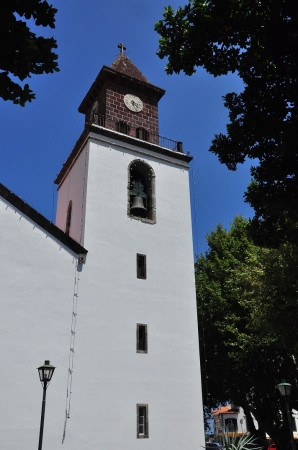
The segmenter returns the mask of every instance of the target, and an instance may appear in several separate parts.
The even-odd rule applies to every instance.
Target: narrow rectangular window
[[[148,428],[148,405],[146,404],[137,404],[137,438],[147,438],[149,437]]]
[[[137,278],[142,279],[146,279],[146,255],[138,254],[137,255]]]
[[[137,352],[140,353],[148,353],[147,334],[147,325],[145,324],[137,324]]]

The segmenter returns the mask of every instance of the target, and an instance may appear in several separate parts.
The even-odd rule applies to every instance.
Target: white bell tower
[[[182,152],[182,142],[164,141],[159,137],[158,118],[158,102],[166,91],[151,84],[123,52],[123,48],[111,67],[104,66],[79,107],[79,111],[85,115],[85,129],[56,179],[58,190],[57,225],[88,250],[88,256],[80,274],[80,281],[72,392],[72,409],[67,424],[65,446],[73,450],[92,449],[135,450],[143,448],[155,450],[193,450],[205,445],[204,434],[193,259],[188,170],[189,156]]]

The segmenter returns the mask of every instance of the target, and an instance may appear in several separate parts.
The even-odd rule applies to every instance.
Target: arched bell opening
[[[138,159],[131,162],[128,169],[128,215],[131,217],[136,218],[153,223],[155,223],[156,219],[155,196],[155,175],[151,166],[143,161]]]

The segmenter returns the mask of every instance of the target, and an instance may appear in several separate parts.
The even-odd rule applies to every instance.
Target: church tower
[[[76,347],[72,356],[72,402],[71,413],[67,412],[64,439],[65,446],[71,450],[82,449],[137,450],[141,448],[164,450],[198,449],[204,445],[204,436],[193,260],[188,170],[191,157],[183,153],[182,143],[160,137],[158,121],[158,102],[166,91],[151,84],[124,53],[121,45],[121,52],[110,67],[103,67],[79,107],[79,112],[85,115],[85,128],[55,181],[58,186],[57,226],[89,251],[80,273],[80,283],[76,321]]]

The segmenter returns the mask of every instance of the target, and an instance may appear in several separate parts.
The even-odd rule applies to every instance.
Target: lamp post
[[[284,380],[281,381],[283,382],[277,385],[277,386],[279,390],[282,397],[284,397],[286,406],[287,415],[290,433],[291,440],[292,450],[296,450],[296,448],[293,435],[292,423],[290,411],[289,407],[288,398],[290,394],[292,386],[292,385],[288,383]]]
[[[43,396],[41,414],[40,431],[39,435],[39,439],[38,450],[42,449],[43,434],[44,422],[45,411],[46,397],[46,393],[47,387],[51,380],[54,372],[55,368],[54,366],[50,365],[50,361],[46,360],[43,366],[42,366],[38,368],[39,376],[43,389]]]

